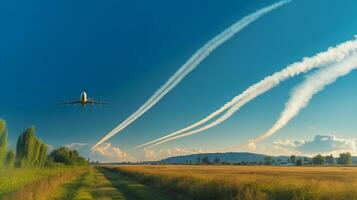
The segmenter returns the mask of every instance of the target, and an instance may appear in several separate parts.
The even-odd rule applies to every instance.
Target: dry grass
[[[49,199],[56,189],[65,183],[73,180],[79,176],[87,170],[87,168],[74,168],[70,169],[63,170],[53,169],[53,174],[49,172],[48,173],[53,175],[44,176],[35,180],[28,180],[28,182],[22,186],[16,189],[16,191],[5,194],[2,198],[4,200],[19,200],[17,199],[26,200],[44,200]],[[27,174],[33,173],[29,168]],[[37,170],[36,168],[32,170]],[[44,170],[46,169],[41,169]],[[22,179],[25,180],[27,179]]]
[[[308,199],[344,200],[357,199],[357,168],[347,167],[278,167],[256,166],[122,166],[114,168],[125,175],[157,188],[165,190],[176,194],[180,194],[193,199],[244,199],[248,200],[253,199],[280,199],[284,200],[291,199]]]

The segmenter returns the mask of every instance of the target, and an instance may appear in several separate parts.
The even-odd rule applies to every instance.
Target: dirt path
[[[64,185],[60,190],[56,192],[54,200],[111,200],[109,199],[118,200],[139,200],[143,199],[148,200],[170,200],[171,198],[164,194],[158,191],[153,190],[146,186],[136,182],[128,179],[120,175],[120,173],[115,172],[102,168],[98,169],[92,168],[91,170],[85,173],[73,182]]]

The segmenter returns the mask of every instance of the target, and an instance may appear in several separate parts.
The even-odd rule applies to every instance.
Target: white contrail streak
[[[300,74],[305,73],[315,68],[321,67],[339,62],[353,54],[357,52],[357,39],[345,42],[333,48],[330,48],[326,51],[309,58],[304,58],[303,61],[292,64],[288,66],[284,69],[269,76],[265,78],[261,81],[251,86],[242,93],[229,102],[209,116],[201,121],[203,121],[213,115],[217,115],[225,110],[229,109],[226,113],[215,121],[205,126],[195,130],[179,135],[177,134],[183,132],[188,129],[188,127],[168,135],[147,143],[145,144],[149,144],[156,143],[148,148],[150,148],[169,141],[201,132],[219,124],[229,118],[244,105],[249,102],[253,99],[262,94],[275,87],[285,80]]]
[[[120,124],[94,145],[91,149],[92,150],[102,143],[110,138],[124,129],[128,126],[152,107],[158,102],[170,91],[183,79],[202,62],[205,58],[209,56],[211,52],[228,40],[241,30],[265,14],[285,4],[290,2],[292,0],[282,0],[272,5],[259,10],[243,18],[218,35],[208,42],[201,48],[179,69],[159,90],[155,92],[153,96],[148,99],[141,107],[128,118]]]
[[[249,142],[254,144],[265,139],[269,137],[278,131],[286,125],[296,116],[298,115],[301,110],[307,106],[314,95],[323,90],[326,86],[331,84],[335,82],[339,78],[347,75],[353,70],[357,69],[357,54],[355,54],[340,63],[335,64],[326,68],[321,69],[315,73],[310,76],[308,76],[304,82],[296,87],[293,91],[288,102],[286,103],[284,111],[281,113],[280,117],[272,127],[266,132],[255,139],[254,139]]]

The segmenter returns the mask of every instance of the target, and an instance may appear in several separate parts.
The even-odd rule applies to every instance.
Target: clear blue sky
[[[220,1],[192,0],[169,1],[165,0],[149,1],[140,0],[126,1],[109,0],[103,1],[72,1],[66,0],[49,1],[39,0],[29,1],[13,0],[0,2],[0,117],[7,121],[12,147],[21,131],[32,125],[36,126],[38,136],[47,143],[57,147],[75,142],[88,144],[83,152],[138,108],[199,48],[207,41],[242,17],[277,1],[267,0],[241,1],[226,0]],[[294,62],[350,39],[357,33],[357,2],[353,0],[297,0],[266,15],[252,24],[218,49],[159,103],[119,135],[112,138],[109,142],[123,149],[157,138],[200,119],[213,111],[254,83]],[[267,146],[278,139],[310,140],[317,134],[333,134],[342,138],[357,138],[356,133],[357,94],[355,90],[357,83],[357,72],[341,79],[316,96],[308,107],[286,127],[262,143]],[[301,76],[288,81],[250,103],[223,124],[197,135],[165,144],[158,148],[199,148],[205,150],[227,147],[242,143],[270,128],[281,112],[292,88],[303,80]],[[55,105],[59,102],[79,97],[81,91],[87,91],[89,96],[110,102],[111,106],[81,108]],[[143,153],[138,151],[130,153],[138,155]]]

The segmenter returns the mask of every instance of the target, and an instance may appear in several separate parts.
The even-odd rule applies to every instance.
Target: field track
[[[170,200],[171,198],[164,194],[158,191],[156,191],[144,185],[134,181],[122,176],[119,172],[114,172],[105,168],[93,168],[82,175],[74,181],[66,184],[59,189],[53,198],[55,200],[107,200],[111,199],[116,200],[138,200],[142,199],[155,200]]]

